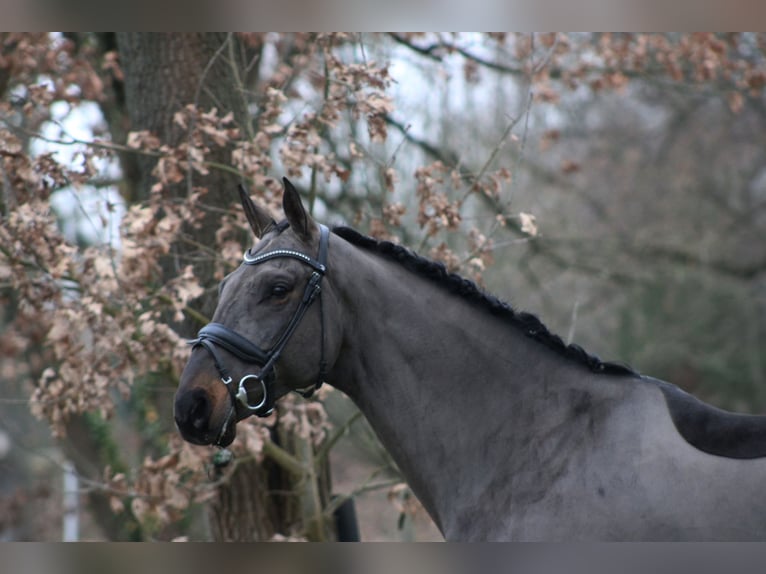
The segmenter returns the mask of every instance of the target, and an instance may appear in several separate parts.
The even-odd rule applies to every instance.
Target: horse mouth
[[[233,424],[231,428],[223,429],[216,434],[212,433],[206,433],[202,435],[191,435],[181,431],[180,434],[185,441],[198,446],[214,446],[227,447],[233,442],[236,437],[236,430]]]
[[[217,436],[215,440],[210,442],[213,444],[224,448],[230,445],[234,440],[236,436],[236,425],[237,421],[235,405],[231,405],[228,413],[222,424]]]
[[[223,448],[230,446],[229,445],[233,442],[236,437],[236,425],[232,424],[228,425],[224,422],[224,426],[215,441],[210,443]]]

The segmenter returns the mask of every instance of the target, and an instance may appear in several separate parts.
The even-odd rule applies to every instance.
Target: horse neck
[[[550,412],[569,408],[583,379],[583,367],[564,359],[503,320],[444,288],[405,269],[402,265],[335,239],[332,273],[343,310],[343,344],[329,381],[354,400],[400,468],[411,487],[442,530],[460,500],[469,502],[494,481],[511,474],[515,451],[525,448],[532,432],[552,433],[563,417]]]

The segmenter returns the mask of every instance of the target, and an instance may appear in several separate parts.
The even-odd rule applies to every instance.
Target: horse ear
[[[296,189],[285,176],[283,182],[284,186],[283,207],[286,217],[291,227],[303,241],[310,241],[316,228],[315,224],[304,208],[299,193]]]
[[[250,226],[257,238],[261,238],[276,223],[268,211],[254,203],[244,187],[241,183],[238,188],[241,203]]]

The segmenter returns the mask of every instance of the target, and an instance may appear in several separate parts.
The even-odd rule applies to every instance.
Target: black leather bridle
[[[276,258],[294,258],[311,267],[313,272],[306,285],[300,303],[283,331],[268,351],[262,349],[240,334],[219,323],[211,322],[199,331],[196,339],[189,341],[193,348],[201,346],[208,350],[212,356],[217,370],[230,395],[233,409],[238,402],[250,413],[262,417],[268,416],[272,412],[276,398],[273,389],[276,377],[275,364],[308,309],[316,299],[320,300],[321,344],[319,374],[316,383],[308,388],[295,390],[305,397],[311,396],[322,384],[326,374],[324,331],[324,314],[321,301],[321,282],[327,270],[327,256],[330,232],[326,226],[320,225],[320,238],[317,260],[301,252],[285,249],[279,249],[256,255],[251,255],[250,251],[244,252],[243,265],[257,265]],[[232,378],[222,360],[217,347],[222,348],[244,361],[260,367],[259,373],[243,375],[235,389]],[[248,401],[247,382],[252,380],[261,385],[262,398],[255,406]],[[283,223],[282,229],[288,226]]]

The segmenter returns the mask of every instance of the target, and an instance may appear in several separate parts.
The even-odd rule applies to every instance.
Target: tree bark
[[[117,42],[124,79],[125,102],[131,130],[147,130],[157,136],[164,145],[176,146],[189,136],[187,131],[173,121],[174,114],[190,103],[203,110],[217,108],[221,116],[231,111],[238,125],[245,126],[248,121],[247,108],[237,71],[243,67],[234,59],[239,52],[236,36],[223,33],[174,34],[170,33],[118,33]],[[164,280],[176,277],[187,261],[194,261],[195,273],[206,287],[213,283],[213,262],[194,246],[175,244],[170,257],[162,263]],[[193,173],[193,186],[208,189],[204,200],[206,204],[219,207],[227,206],[236,196],[237,177],[230,173],[212,169],[205,175]],[[148,199],[154,180],[152,173],[157,159],[143,156],[137,160],[138,168],[134,199],[139,201]],[[207,211],[200,227],[194,229],[194,239],[201,245],[214,245],[220,217],[217,213]],[[227,147],[212,148],[207,159],[226,165],[231,165],[231,149]],[[215,305],[215,297],[209,294],[196,303],[205,316],[211,315]],[[185,199],[191,191],[185,182],[175,185],[171,192],[174,197]],[[190,322],[180,327],[183,335],[192,335],[199,326]]]

